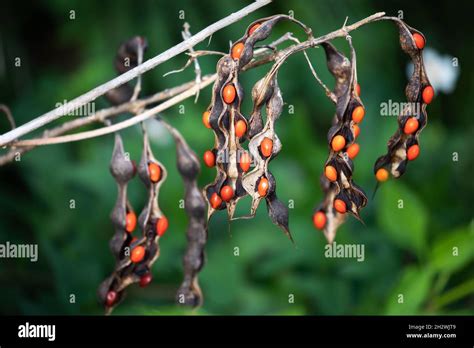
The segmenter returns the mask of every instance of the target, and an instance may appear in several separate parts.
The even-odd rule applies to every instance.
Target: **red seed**
[[[360,149],[360,147],[357,143],[353,143],[347,148],[346,152],[348,156],[350,159],[354,159],[358,154]]]
[[[414,33],[413,36],[413,38],[418,49],[423,49],[425,45],[425,41],[422,35],[418,34],[419,33]]]
[[[343,200],[339,199],[335,199],[334,202],[334,207],[339,213],[344,214],[346,211],[346,204]]]
[[[225,103],[230,104],[234,102],[236,95],[236,90],[234,86],[235,85],[229,84],[224,87],[223,92],[222,92]]]
[[[253,25],[249,30],[248,34],[251,35],[255,32],[256,28],[257,30],[259,26],[260,27],[261,24],[259,23],[257,23]]]
[[[106,303],[107,307],[111,307],[115,302],[117,298],[117,292],[112,290],[108,292],[106,296]]]
[[[209,150],[208,150],[204,152],[203,159],[206,166],[210,168],[215,166],[215,156],[213,152]]]
[[[325,225],[327,220],[326,215],[321,211],[317,211],[313,216],[313,223],[316,228],[320,230],[322,230],[323,229]]]
[[[345,138],[341,135],[337,135],[332,139],[331,144],[331,146],[333,150],[333,151],[337,152],[341,150],[345,147],[346,143]]]
[[[233,188],[229,185],[226,185],[221,188],[220,195],[225,202],[226,202],[230,201],[233,197],[234,196],[234,192]]]
[[[126,219],[125,230],[130,233],[133,232],[136,226],[137,220],[136,216],[134,212],[130,212],[126,214]]]
[[[235,128],[235,132],[236,136],[240,138],[244,136],[247,130],[247,125],[245,121],[241,120],[240,120],[236,122]]]
[[[130,258],[133,263],[137,263],[143,260],[143,259],[145,255],[145,249],[143,246],[139,245],[132,249],[131,253]]]
[[[358,97],[359,96],[361,95],[361,88],[359,84],[357,83],[355,87],[355,91]]]
[[[326,176],[328,180],[332,182],[337,180],[337,173],[336,169],[333,166],[329,165],[325,167],[325,176]]]
[[[151,273],[146,273],[140,278],[139,285],[141,287],[146,287],[152,281],[152,277]]]
[[[148,165],[149,176],[151,181],[154,183],[158,182],[161,178],[161,170],[160,166],[156,163],[153,162]]]
[[[266,196],[268,191],[269,185],[269,184],[268,180],[264,177],[262,177],[258,185],[258,192],[261,197],[262,197]]]
[[[261,152],[264,157],[268,157],[271,156],[273,149],[273,142],[270,138],[266,137],[262,140],[262,141],[260,145]]]
[[[417,131],[419,124],[418,120],[414,117],[410,117],[406,122],[404,126],[404,133],[407,134],[411,134]]]
[[[160,237],[164,235],[168,228],[169,224],[168,220],[165,216],[161,216],[163,217],[159,218],[156,224],[156,232]]]
[[[215,209],[219,208],[222,203],[222,200],[217,193],[213,193],[210,199],[210,203],[213,208]]]
[[[407,157],[410,161],[414,160],[419,156],[420,150],[419,146],[415,144],[416,145],[412,145],[407,151]]]
[[[357,138],[359,136],[360,132],[360,128],[357,124],[353,124],[354,139],[355,138]]]
[[[428,87],[425,87],[422,93],[422,97],[423,101],[425,104],[429,104],[432,102],[434,95],[434,89],[430,86],[426,86]]]
[[[247,172],[250,169],[251,161],[250,155],[246,152],[243,152],[240,158],[240,166],[243,172]]]
[[[231,55],[233,59],[240,59],[240,58],[245,46],[244,45],[242,42],[240,42],[236,44],[232,47]]]
[[[210,121],[210,113],[209,111],[205,111],[202,115],[202,121],[206,128],[210,129],[211,128]]]
[[[357,123],[363,122],[362,121],[365,115],[365,110],[362,105],[361,107],[360,105],[353,110],[352,115],[352,120]]]

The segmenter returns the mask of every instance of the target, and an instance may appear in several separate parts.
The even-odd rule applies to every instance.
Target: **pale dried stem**
[[[107,92],[124,84],[178,55],[188,50],[204,40],[216,32],[240,20],[249,14],[270,3],[272,0],[258,0],[205,28],[190,38],[159,54],[140,65],[74,99],[69,102],[30,121],[0,136],[0,146],[4,146],[26,134],[56,120],[64,115],[68,114],[82,106],[93,101]]]
[[[114,125],[90,131],[60,137],[45,139],[35,139],[20,141],[14,144],[14,146],[32,146],[50,144],[54,144],[81,140],[104,135],[129,127],[146,119],[154,116],[158,113],[172,106],[193,95],[199,90],[209,85],[217,78],[215,74],[199,86],[195,84],[187,90],[173,97],[165,102],[130,119]],[[317,38],[311,38],[305,41],[291,46],[278,52],[268,55],[259,61],[249,63],[246,70],[270,61],[277,60],[272,69],[275,73],[287,58],[293,54],[319,45],[323,42],[330,41],[339,37],[346,37],[348,33],[368,23],[384,19],[392,19],[388,17],[383,17],[385,13],[380,12],[375,14],[348,26],[344,25],[341,29],[332,32]],[[136,68],[129,71],[130,72],[135,70]],[[0,157],[0,164],[2,164],[1,159]],[[12,132],[4,134],[6,135]]]

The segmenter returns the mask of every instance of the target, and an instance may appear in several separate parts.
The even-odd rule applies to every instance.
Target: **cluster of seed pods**
[[[196,183],[200,168],[198,158],[177,130],[159,118],[172,135],[177,146],[177,166],[185,185],[185,209],[189,219],[187,234],[188,245],[184,259],[184,279],[177,293],[177,303],[195,306],[201,305],[203,298],[198,282],[198,274],[205,262],[204,250],[207,239],[207,222],[215,212],[226,209],[230,220],[253,217],[261,201],[265,199],[270,219],[290,237],[288,208],[276,197],[276,180],[268,168],[269,162],[281,151],[282,145],[275,131],[275,123],[282,111],[283,100],[277,79],[278,70],[288,55],[284,52],[266,75],[252,87],[253,108],[249,117],[242,115],[241,108],[244,92],[239,80],[239,73],[252,61],[255,44],[269,37],[276,22],[286,20],[296,23],[311,37],[311,29],[293,18],[285,15],[277,15],[258,20],[249,25],[244,36],[231,46],[229,54],[221,58],[217,65],[218,77],[213,87],[212,100],[202,118],[204,125],[213,131],[215,136],[214,148],[203,153],[206,167],[216,167],[217,177],[201,191]],[[150,268],[159,255],[159,240],[168,227],[168,221],[158,206],[158,191],[166,176],[166,169],[153,156],[145,130],[143,130],[144,142],[143,153],[138,169],[139,176],[148,190],[148,201],[138,220],[127,198],[127,185],[136,173],[135,165],[125,155],[121,138],[117,133],[110,169],[118,185],[118,198],[111,217],[116,231],[109,245],[116,259],[115,271],[99,286],[99,297],[108,314],[121,301],[127,286],[136,282],[145,287],[151,280]],[[360,210],[368,204],[366,194],[352,179],[355,159],[360,149],[356,141],[360,131],[360,125],[365,115],[365,109],[360,97],[361,91],[357,81],[356,56],[349,36],[351,52],[350,60],[328,42],[320,43],[326,54],[328,68],[335,79],[333,94],[336,111],[328,136],[329,155],[320,182],[326,197],[313,211],[313,222],[316,228],[322,230],[329,243],[335,239],[337,229],[349,213],[361,221]],[[419,153],[418,137],[427,122],[426,105],[432,101],[434,93],[424,70],[422,55],[425,39],[423,35],[397,18],[382,17],[396,22],[399,28],[401,48],[413,59],[414,71],[406,88],[408,102],[421,104],[419,111],[409,114],[405,109],[398,118],[399,129],[388,142],[388,153],[376,160],[374,172],[379,182],[387,181],[391,173],[396,179],[404,173],[407,162],[416,159]],[[120,46],[115,62],[118,73],[124,73],[137,65],[147,45],[146,39],[136,36]],[[108,93],[107,98],[114,104],[126,103],[133,95],[133,88],[128,83]],[[238,200],[248,195],[252,198],[249,216],[234,217]],[[131,236],[138,223],[142,232],[139,238]]]
[[[324,200],[313,211],[313,222],[316,228],[323,230],[325,236],[330,243],[334,240],[337,228],[344,222],[347,212],[360,219],[359,211],[367,204],[367,198],[363,190],[353,182],[352,177],[354,166],[353,162],[359,151],[359,145],[355,142],[360,132],[359,126],[365,116],[365,110],[360,97],[360,87],[357,82],[355,52],[351,44],[351,56],[350,60],[341,53],[330,43],[322,43],[326,56],[329,70],[335,78],[335,87],[333,92],[336,98],[336,113],[333,120],[333,124],[328,133],[329,155],[324,168],[324,172],[321,178],[321,185],[325,193]]]
[[[268,165],[281,149],[282,145],[274,130],[274,124],[282,112],[283,101],[277,81],[277,74],[272,70],[262,79],[257,82],[252,89],[253,109],[251,116],[247,118],[241,113],[240,108],[245,93],[239,81],[239,73],[252,59],[255,44],[267,38],[276,24],[282,20],[290,20],[300,25],[309,33],[308,29],[301,23],[286,15],[278,15],[261,19],[249,25],[244,36],[238,40],[231,46],[229,54],[220,59],[217,65],[218,78],[214,85],[211,104],[203,115],[203,122],[206,127],[212,129],[215,135],[215,147],[204,153],[204,161],[207,167],[216,167],[217,175],[215,181],[204,188],[204,194],[209,206],[208,219],[218,210],[227,209],[229,219],[233,220],[237,203],[242,197],[250,195],[252,199],[249,217],[254,216],[261,200],[265,198],[270,218],[274,223],[281,227],[290,238],[288,223],[288,208],[277,198],[275,178],[268,169]],[[266,120],[264,121],[262,114],[263,106],[266,111]],[[248,140],[248,151],[241,145]]]
[[[106,313],[110,313],[113,309],[123,298],[125,288],[132,283],[138,283],[143,287],[149,284],[152,280],[151,267],[159,255],[159,248],[158,241],[165,233],[168,227],[168,221],[161,211],[158,205],[158,191],[167,174],[165,167],[153,156],[145,130],[143,130],[143,153],[138,168],[138,174],[148,190],[148,201],[138,218],[127,198],[127,184],[135,176],[137,169],[134,161],[130,160],[125,154],[122,140],[119,134],[115,134],[115,143],[110,166],[110,170],[118,186],[118,195],[116,203],[111,215],[111,219],[114,226],[115,232],[110,242],[110,248],[116,260],[115,268],[111,275],[103,281],[99,287],[98,294],[100,302],[104,305]],[[146,39],[136,36],[121,45],[115,59],[115,68],[120,75],[138,65],[138,55],[143,53],[146,48]],[[133,94],[133,88],[127,84],[111,91],[106,95],[110,102],[115,105],[128,101]],[[138,224],[142,232],[140,237],[132,236]]]
[[[138,219],[138,223],[142,231],[141,239],[132,236],[137,223],[137,217],[126,197],[127,182],[132,179],[136,170],[134,162],[125,158],[121,138],[117,133],[115,147],[111,165],[111,171],[118,184],[119,196],[112,214],[112,219],[116,232],[109,244],[116,259],[116,266],[113,274],[104,281],[99,288],[99,297],[108,314],[121,301],[125,287],[137,281],[143,287],[152,281],[151,266],[159,255],[159,240],[168,229],[168,221],[159,208],[158,203],[158,191],[166,176],[166,168],[153,157],[145,129],[143,129],[144,148],[142,158],[138,169],[139,175],[148,190],[148,202]],[[187,249],[183,259],[184,267],[184,279],[177,293],[177,303],[186,305],[197,306],[202,303],[202,294],[198,282],[198,274],[205,262],[204,250],[207,239],[206,203],[202,193],[197,184],[197,180],[200,170],[199,160],[177,129],[158,117],[159,121],[167,128],[175,141],[177,153],[177,168],[184,181],[185,189],[185,211],[189,219],[187,231]],[[139,64],[147,47],[147,39],[137,36],[123,43],[118,50],[114,63],[117,72],[121,74],[133,68]],[[128,83],[107,93],[106,97],[112,104],[117,105],[128,101],[133,96],[134,88]]]
[[[145,133],[143,153],[138,169],[138,175],[147,188],[148,192],[148,201],[138,218],[127,198],[127,184],[134,176],[137,171],[135,165],[125,154],[121,137],[116,133],[114,149],[110,166],[110,170],[118,186],[118,195],[116,203],[111,215],[111,219],[114,226],[115,232],[110,242],[110,248],[116,260],[115,268],[112,274],[102,282],[97,293],[108,314],[122,300],[125,288],[132,283],[139,283],[143,288],[152,281],[151,270],[152,265],[159,256],[159,240],[165,233],[168,227],[168,221],[161,211],[158,204],[158,196],[159,188],[166,178],[167,173],[163,165],[154,158]],[[136,228],[137,223],[142,232],[140,236],[134,238],[133,233]]]
[[[327,58],[329,69],[336,79],[334,93],[337,97],[336,114],[331,128],[328,134],[328,140],[330,148],[330,155],[321,178],[321,184],[325,193],[325,197],[322,203],[316,207],[313,213],[313,222],[315,227],[323,231],[329,243],[333,242],[338,227],[344,222],[346,213],[350,213],[360,220],[359,210],[367,204],[367,198],[363,190],[352,182],[351,178],[354,167],[352,161],[357,155],[359,151],[359,146],[355,141],[360,131],[359,124],[365,115],[365,111],[360,99],[360,89],[355,72],[355,54],[351,43],[351,57],[350,61],[340,53],[329,43],[323,43]],[[400,177],[405,171],[407,162],[416,159],[419,154],[418,136],[427,123],[426,105],[430,103],[434,96],[434,91],[430,84],[423,65],[422,50],[425,45],[425,39],[422,33],[410,27],[398,18],[390,17],[385,17],[381,19],[394,20],[399,29],[401,49],[410,56],[414,65],[414,71],[407,86],[405,91],[408,102],[405,108],[398,117],[399,128],[388,142],[388,153],[378,158],[374,167],[374,173],[378,182],[383,182],[389,179],[390,173],[396,178]],[[421,108],[413,108],[414,104],[421,105]]]

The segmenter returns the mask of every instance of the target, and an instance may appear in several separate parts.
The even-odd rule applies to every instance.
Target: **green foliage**
[[[442,236],[435,242],[428,258],[432,269],[439,272],[448,272],[452,273],[461,269],[474,259],[474,232],[466,227],[449,231],[446,235]],[[454,258],[452,254],[456,255]]]
[[[427,213],[422,201],[412,192],[399,182],[389,182],[384,184],[379,193],[381,203],[378,212],[378,220],[382,231],[387,234],[394,243],[401,247],[412,251],[419,255],[423,253],[426,243]],[[378,202],[378,198],[374,202]]]
[[[432,282],[433,274],[429,269],[420,268],[415,266],[405,268],[396,288],[388,298],[385,314],[396,315],[408,315],[419,312],[423,303],[429,294],[430,286]]]

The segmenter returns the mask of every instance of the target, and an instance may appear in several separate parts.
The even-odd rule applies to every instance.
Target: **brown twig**
[[[1,104],[0,105],[0,111],[3,111],[7,118],[9,122],[12,129],[15,129],[16,127],[15,121],[10,110],[7,105]]]
[[[195,80],[197,84],[201,84],[201,76],[202,74],[199,62],[197,58],[197,57],[193,59],[195,74],[196,75]],[[183,40],[186,40],[193,36],[192,35],[190,31],[190,26],[188,22],[184,22],[182,34]],[[196,103],[199,97],[199,91],[201,90],[198,90],[195,97],[195,103]],[[192,55],[195,51],[193,47],[192,46],[189,50],[189,51]]]
[[[175,96],[191,88],[195,85],[195,81],[191,81],[181,85],[161,91],[149,97],[140,100],[130,101],[120,105],[103,109],[91,115],[66,122],[56,127],[44,131],[40,139],[59,136],[73,130],[95,123],[103,123],[106,119],[117,116],[124,113],[129,112],[133,113],[137,110],[142,109],[148,105],[163,101]],[[2,156],[0,156],[0,166],[10,162],[19,154],[22,154],[35,148],[37,146],[19,147],[17,148],[13,145],[9,152]],[[214,75],[207,75],[202,78],[206,80]]]

